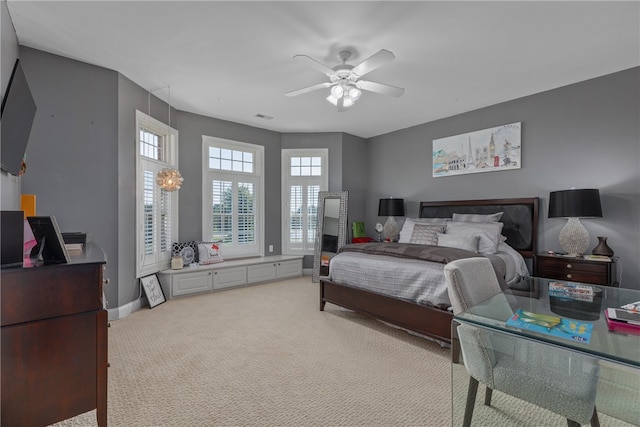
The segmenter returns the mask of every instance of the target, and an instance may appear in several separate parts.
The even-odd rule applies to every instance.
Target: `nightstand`
[[[618,286],[615,273],[616,260],[615,256],[611,262],[607,261],[592,260],[541,253],[534,256],[533,264],[534,270],[534,276],[553,279],[580,282],[609,286]]]

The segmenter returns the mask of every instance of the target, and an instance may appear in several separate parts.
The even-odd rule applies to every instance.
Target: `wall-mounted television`
[[[4,171],[17,176],[19,174],[29,139],[33,122],[37,108],[19,60],[17,59],[2,102],[0,114],[1,136],[0,165]]]

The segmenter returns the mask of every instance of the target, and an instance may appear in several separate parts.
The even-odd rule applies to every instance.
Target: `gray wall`
[[[118,80],[115,72],[33,49],[21,47],[21,60],[36,103],[38,107],[27,149],[27,172],[22,178],[22,192],[36,195],[38,215],[55,215],[62,231],[81,231],[89,233],[91,238],[100,245],[106,253],[108,261],[106,275],[113,283],[104,289],[111,307],[117,299],[118,246],[117,232],[118,228],[117,210],[118,206],[118,121],[117,110]]]
[[[640,126],[640,67],[507,102],[372,138],[368,141],[369,175],[366,203],[368,233],[373,236],[375,223],[384,219],[377,217],[377,200],[382,197],[404,197],[408,216],[417,216],[419,201],[525,197],[541,197],[538,250],[559,250],[558,235],[566,220],[547,218],[549,192],[573,188],[600,188],[603,218],[582,220],[591,235],[590,251],[597,243],[596,236],[607,236],[609,245],[621,259],[623,287],[640,288]],[[431,155],[433,139],[479,130],[513,122],[522,122],[522,169],[436,178],[432,178]]]
[[[343,184],[342,189],[349,192],[348,220],[349,222],[348,226],[349,236],[351,236],[351,223],[355,221],[366,221],[366,216],[365,203],[369,187],[368,177],[369,173],[369,161],[367,153],[368,147],[367,140],[348,134],[343,134],[342,155],[342,174]]]

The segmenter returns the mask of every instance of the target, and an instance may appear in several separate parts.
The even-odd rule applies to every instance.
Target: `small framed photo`
[[[142,277],[140,280],[150,307],[153,308],[158,305],[164,303],[166,300],[163,292],[156,275],[154,274],[148,276]]]

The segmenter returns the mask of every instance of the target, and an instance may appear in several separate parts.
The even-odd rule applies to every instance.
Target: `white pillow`
[[[198,242],[199,260],[199,264],[204,265],[218,263],[223,262],[223,259],[219,251],[219,247],[215,243],[211,242]]]
[[[450,218],[406,218],[400,232],[398,243],[410,243],[411,238],[413,234],[413,228],[415,224],[439,224],[443,225],[452,220]]]
[[[478,246],[479,236],[463,236],[447,234],[441,234],[437,234],[438,240],[437,245],[443,247],[448,247],[461,249],[473,252],[478,252]]]
[[[498,212],[493,214],[463,214],[453,213],[452,220],[458,222],[495,222],[500,221],[503,215],[503,212]]]
[[[498,246],[501,241],[501,232],[504,224],[500,222],[489,222],[485,223],[471,222],[452,222],[447,223],[446,234],[449,234],[461,236],[479,236],[478,248],[478,252],[485,254],[494,254],[498,251]]]
[[[446,225],[444,224],[414,224],[413,228],[413,232],[409,243],[427,245],[437,246],[438,239],[437,234],[440,233],[444,233]]]

